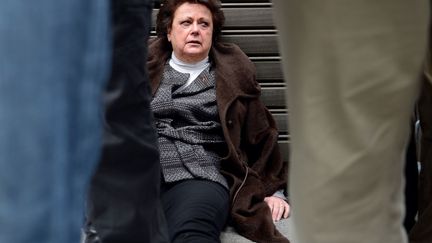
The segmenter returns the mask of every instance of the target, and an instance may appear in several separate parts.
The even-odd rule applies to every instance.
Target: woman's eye
[[[179,24],[186,26],[190,25],[192,23],[189,21],[183,21]]]
[[[209,26],[209,23],[207,22],[201,22],[200,24],[202,25],[200,26],[207,27]]]

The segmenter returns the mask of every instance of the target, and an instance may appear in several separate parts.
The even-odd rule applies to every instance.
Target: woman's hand
[[[272,215],[273,221],[279,221],[282,217],[284,218],[288,218],[290,211],[290,206],[286,201],[281,198],[275,196],[271,196],[269,197],[265,197],[264,201],[267,203],[270,208]]]

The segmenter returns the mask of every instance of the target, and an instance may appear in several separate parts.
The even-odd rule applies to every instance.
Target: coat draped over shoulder
[[[230,189],[231,205],[231,222],[239,234],[254,241],[262,243],[285,243],[290,242],[278,232],[274,225],[268,205],[263,201],[265,196],[270,196],[278,190],[286,188],[287,172],[287,163],[283,162],[277,142],[278,133],[274,119],[260,99],[261,90],[256,78],[255,66],[236,44],[218,43],[212,47],[209,55],[212,69],[216,72],[216,96],[220,121],[222,125],[223,133],[228,148],[228,152],[221,162],[221,171],[227,180]],[[172,53],[162,39],[156,38],[149,43],[149,57],[147,63],[151,84],[152,94],[154,95],[160,84],[164,65]]]

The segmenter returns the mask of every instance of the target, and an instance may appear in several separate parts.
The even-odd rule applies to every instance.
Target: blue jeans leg
[[[15,243],[79,243],[83,212],[83,198],[89,178],[99,157],[101,134],[100,118],[101,102],[101,94],[109,69],[109,47],[108,24],[109,20],[108,1],[102,0],[40,0],[36,1],[14,0],[7,0],[0,3],[0,210],[0,242]]]

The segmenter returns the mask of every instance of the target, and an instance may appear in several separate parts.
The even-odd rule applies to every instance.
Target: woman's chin
[[[183,56],[184,61],[189,62],[198,62],[206,58],[207,56],[207,54],[202,52],[186,52],[188,53],[184,53]]]

